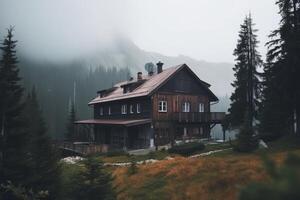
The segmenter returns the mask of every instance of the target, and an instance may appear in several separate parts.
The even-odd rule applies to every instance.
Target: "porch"
[[[126,150],[142,149],[149,148],[154,146],[153,137],[153,130],[151,127],[151,119],[127,120],[110,120],[91,119],[91,120],[75,121],[76,128],[76,132],[77,138],[83,141],[84,136],[86,137],[85,141],[90,142],[88,143],[98,147],[91,148],[99,152],[105,152],[113,150]]]

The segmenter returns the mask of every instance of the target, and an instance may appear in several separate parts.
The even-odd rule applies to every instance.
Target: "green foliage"
[[[244,117],[247,111],[250,116],[251,114],[251,121],[257,114],[257,110],[253,109],[259,104],[257,100],[260,95],[260,87],[259,75],[257,72],[257,68],[261,66],[262,64],[261,56],[256,49],[258,44],[257,35],[254,33],[258,30],[253,29],[254,24],[253,24],[251,16],[247,16],[241,26],[241,29],[239,33],[239,37],[238,41],[234,54],[236,62],[235,67],[233,68],[235,79],[231,85],[235,88],[230,98],[232,102],[229,109],[229,114],[226,118],[226,127],[233,128],[240,127],[244,122]]]
[[[179,155],[187,156],[191,155],[197,151],[200,151],[204,149],[205,147],[206,146],[202,143],[198,142],[191,142],[193,143],[188,143],[180,145],[174,146],[172,148],[168,149],[168,152],[170,153],[181,154]]]
[[[133,160],[132,160],[130,165],[128,169],[128,175],[133,175],[137,173],[138,172],[138,168],[135,161]]]
[[[235,151],[244,152],[250,152],[255,150],[258,146],[258,139],[253,129],[250,125],[248,120],[245,120],[244,124],[241,128],[240,131],[237,136],[236,145],[234,145],[234,149]]]
[[[28,190],[21,186],[16,186],[9,181],[5,184],[1,184],[0,189],[0,199],[3,200],[44,200],[48,199],[48,191],[42,191],[36,192],[36,193],[31,190]]]
[[[297,0],[277,0],[276,4],[278,5],[280,11],[281,19],[279,27],[270,34],[270,40],[267,44],[269,49],[267,55],[267,63],[264,68],[264,77],[263,81],[264,85],[262,106],[261,111],[261,125],[260,127],[261,137],[267,140],[273,140],[285,134],[292,132],[292,128],[294,121],[294,115],[296,112],[298,128],[300,125],[300,68],[300,16],[300,2]]]
[[[27,123],[25,130],[30,134],[30,138],[29,151],[31,154],[31,163],[29,171],[27,173],[31,174],[26,184],[30,186],[35,190],[49,190],[49,199],[55,199],[59,194],[59,187],[60,189],[59,181],[60,173],[59,158],[57,153],[53,146],[52,146],[50,138],[47,134],[46,126],[38,103],[35,89],[33,88],[31,92],[27,97],[24,105],[24,109],[22,113],[22,116]]]
[[[74,177],[75,184],[74,189],[72,193],[72,199],[77,200],[75,199],[82,200],[84,199],[89,200],[102,200],[100,199],[110,200],[117,199],[112,184],[112,178],[111,174],[105,171],[104,167],[102,162],[92,157],[88,157],[83,161],[84,169],[80,171],[77,177]]]
[[[69,106],[70,97],[73,97],[74,85],[74,81],[76,84],[76,93],[75,97],[76,101],[76,114],[82,118],[90,118],[92,115],[92,109],[87,109],[87,103],[96,96],[96,91],[109,88],[114,84],[120,81],[128,80],[126,75],[130,74],[130,69],[120,66],[114,67],[98,66],[92,66],[89,68],[80,60],[63,63],[55,63],[44,61],[35,61],[20,57],[20,66],[22,66],[21,74],[24,80],[24,87],[30,90],[35,84],[38,88],[37,95],[41,104],[41,108],[43,111],[44,119],[48,126],[48,131],[51,136],[55,138],[64,139],[66,132],[66,125],[69,115]]]
[[[13,29],[11,26],[8,30],[7,35],[4,39],[1,45],[2,55],[0,62],[0,135],[0,184],[9,180],[15,183],[25,184],[30,175],[27,173],[30,168],[30,156],[28,153],[28,148],[29,134],[24,129],[26,122],[20,118],[23,106],[22,100],[23,90],[22,86],[20,84],[19,69],[17,65],[18,61],[16,55],[16,45],[17,41],[13,39]]]
[[[74,102],[72,100],[70,107],[69,113],[68,120],[66,128],[65,140],[66,139],[70,141],[74,140],[75,138],[75,126],[74,122],[75,122],[77,118],[76,115],[76,111]]]
[[[126,151],[122,150],[111,150],[113,151],[109,151],[104,154],[108,157],[121,156],[128,156],[129,155]]]
[[[279,167],[275,165],[275,163],[269,159],[265,158],[265,166],[267,171],[271,178],[271,180],[265,183],[252,183],[247,186],[241,190],[239,200],[264,200],[268,199],[277,200],[296,200],[300,199],[300,192],[299,188],[300,180],[300,157],[290,154],[285,161],[283,165]]]

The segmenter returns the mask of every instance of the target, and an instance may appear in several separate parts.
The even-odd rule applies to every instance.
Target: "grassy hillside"
[[[228,200],[237,199],[240,188],[253,181],[264,181],[269,180],[260,155],[266,153],[279,164],[286,156],[290,152],[300,155],[300,145],[284,145],[291,140],[273,143],[269,150],[261,150],[253,154],[238,154],[231,151],[221,152],[211,156],[193,159],[181,157],[177,157],[173,160],[165,160],[152,164],[139,166],[137,174],[131,175],[128,174],[128,168],[115,168],[113,172],[115,179],[115,185],[119,192],[118,197],[119,200],[128,199],[179,199],[203,199],[208,200],[221,199]]]
[[[290,152],[300,156],[300,138],[291,137],[293,138],[285,138],[269,144],[269,149],[264,150],[260,149],[253,153],[247,154],[237,153],[228,148],[229,144],[223,144],[207,145],[205,150],[195,153],[200,153],[220,149],[228,149],[205,157],[191,158],[184,157],[174,154],[170,155],[167,151],[159,151],[146,155],[133,156],[123,155],[98,155],[97,157],[106,163],[119,162],[142,161],[148,159],[156,159],[161,160],[156,163],[137,165],[137,173],[130,175],[128,167],[107,167],[106,169],[114,175],[114,185],[117,190],[119,200],[132,199],[142,200],[156,199],[161,200],[168,199],[181,200],[185,199],[198,200],[233,200],[238,199],[240,189],[249,183],[254,181],[263,182],[268,181],[269,179],[262,160],[262,155],[266,155],[275,161],[280,164]],[[68,195],[71,192],[79,172],[83,168],[80,162],[76,164],[71,164],[63,163],[63,178],[62,182],[64,192]],[[174,159],[163,159],[170,156]]]

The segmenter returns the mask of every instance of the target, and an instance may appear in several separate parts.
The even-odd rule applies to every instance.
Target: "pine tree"
[[[66,129],[67,128],[65,136],[66,139],[71,141],[74,140],[75,136],[75,127],[74,123],[76,120],[76,111],[74,102],[72,101],[70,105],[70,107],[68,119],[67,125]]]
[[[23,107],[22,99],[23,89],[20,83],[21,78],[19,76],[18,60],[16,54],[16,47],[17,41],[13,39],[13,27],[9,27],[7,35],[2,42],[0,49],[2,50],[2,56],[0,62],[0,131],[1,135],[0,156],[0,183],[4,183],[9,180],[14,184],[20,184],[25,183],[29,179],[27,174],[30,162],[28,151],[28,141],[29,139],[28,135],[24,130],[25,122],[20,117]]]
[[[300,0],[279,0],[275,3],[279,6],[279,11],[281,15],[281,20],[279,28],[272,32],[270,36],[270,42],[267,43],[269,50],[267,56],[267,64],[264,69],[264,86],[261,122],[261,131],[262,137],[269,139],[273,139],[290,132],[300,131],[300,78],[300,14]]]
[[[35,192],[40,191],[49,191],[49,199],[55,199],[59,194],[59,186],[60,168],[58,163],[59,159],[57,153],[53,147],[50,139],[48,135],[45,123],[39,105],[37,98],[35,89],[33,88],[31,92],[27,97],[22,115],[27,123],[26,132],[30,133],[30,146],[29,151],[31,155],[32,162],[30,171],[28,173],[33,174],[28,182],[28,186],[34,190]]]
[[[244,22],[241,26],[237,47],[234,51],[234,56],[236,56],[236,63],[233,69],[235,73],[236,80],[231,84],[235,89],[233,93],[230,98],[232,102],[230,106],[229,111],[228,119],[230,124],[228,125],[232,128],[237,128],[241,127],[244,123],[245,118],[249,123],[249,126],[252,128],[253,120],[257,118],[257,113],[258,101],[260,94],[260,87],[259,74],[256,69],[262,65],[261,57],[256,49],[258,44],[257,35],[254,33],[258,30],[253,29],[254,24],[250,15],[245,18]],[[248,113],[249,116],[246,119],[245,116]]]
[[[105,170],[102,162],[92,157],[88,157],[84,162],[84,167],[85,169],[79,174],[78,178],[79,179],[75,182],[79,184],[74,188],[73,197],[72,199],[76,199],[80,200],[84,199],[93,200],[111,200],[116,199],[115,193],[112,184],[112,175],[105,171]]]

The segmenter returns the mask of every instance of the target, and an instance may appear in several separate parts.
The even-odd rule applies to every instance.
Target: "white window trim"
[[[108,115],[111,115],[111,107],[109,105],[108,110]]]
[[[133,105],[130,105],[130,113],[133,114],[134,113],[133,109]]]
[[[199,111],[200,112],[204,112],[205,111],[204,107],[204,103],[199,103],[199,109],[198,107]]]
[[[158,111],[161,112],[167,112],[167,101],[159,101],[158,106]]]
[[[104,111],[103,107],[100,107],[100,116],[103,116],[104,115]]]
[[[190,103],[189,102],[185,102],[184,101],[183,106],[182,112],[190,112]]]
[[[125,104],[124,103],[121,107],[121,114],[127,114],[127,105]]]
[[[136,111],[137,113],[141,113],[141,105],[142,104],[138,103],[136,105]]]

